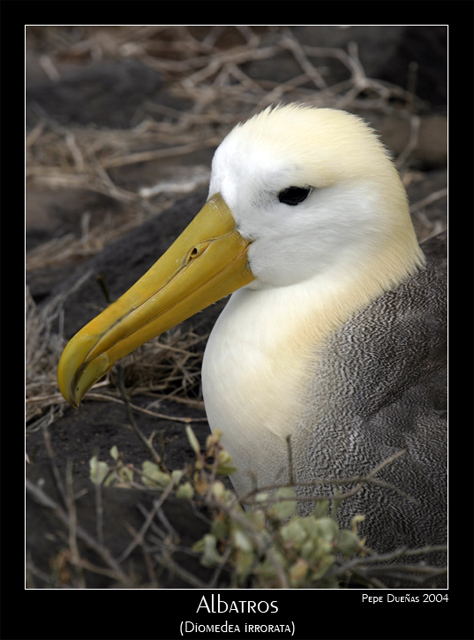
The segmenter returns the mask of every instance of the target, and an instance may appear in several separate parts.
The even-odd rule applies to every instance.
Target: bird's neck
[[[245,288],[234,293],[213,329],[206,348],[203,365],[203,390],[207,414],[211,428],[223,430],[223,444],[229,450],[237,467],[242,471],[234,482],[239,493],[249,489],[251,484],[246,468],[254,474],[260,486],[273,483],[277,478],[268,477],[269,470],[287,469],[288,444],[286,439],[295,428],[307,387],[317,373],[319,352],[330,335],[356,312],[369,304],[374,299],[403,280],[409,274],[394,274],[393,263],[389,270],[386,259],[372,262],[369,268],[342,271],[338,274],[325,274],[293,286],[256,290]],[[417,258],[413,255],[413,262],[408,272],[416,270]],[[277,477],[279,481],[287,481],[284,472]],[[275,461],[274,465],[265,464],[270,457]],[[384,270],[391,272],[383,275]]]

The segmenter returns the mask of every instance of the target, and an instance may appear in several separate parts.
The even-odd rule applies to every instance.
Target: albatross
[[[65,399],[76,408],[87,390],[119,360],[147,341],[227,295],[232,294],[209,337],[202,365],[202,388],[209,426],[223,432],[222,442],[239,470],[230,478],[239,497],[257,487],[295,482],[301,515],[310,513],[315,505],[308,498],[322,494],[321,480],[367,476],[376,470],[376,482],[368,483],[339,506],[338,519],[347,527],[356,513],[366,515],[360,529],[371,548],[384,553],[402,546],[419,547],[446,543],[446,280],[445,237],[435,237],[419,246],[410,217],[406,193],[392,159],[374,131],[361,119],[344,111],[293,104],[268,108],[232,129],[213,155],[208,201],[170,248],[133,287],[77,333],[66,346],[58,366],[58,384]]]

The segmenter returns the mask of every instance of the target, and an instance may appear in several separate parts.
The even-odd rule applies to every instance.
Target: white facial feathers
[[[257,280],[249,287],[286,286],[303,281],[334,269],[353,269],[356,263],[384,250],[395,239],[412,253],[418,253],[412,260],[420,262],[419,254],[408,211],[405,190],[387,152],[369,126],[356,116],[337,110],[288,105],[266,110],[233,129],[218,148],[213,159],[210,194],[220,192],[235,216],[239,231],[253,242],[249,251],[249,263]],[[279,201],[279,193],[290,187],[310,188],[308,196],[294,206]]]

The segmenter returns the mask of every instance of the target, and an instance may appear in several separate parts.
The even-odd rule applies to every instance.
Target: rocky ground
[[[138,468],[151,455],[132,427],[133,422],[154,443],[167,469],[182,469],[196,458],[184,429],[190,424],[202,445],[209,433],[200,391],[199,369],[206,338],[225,302],[219,302],[128,358],[120,369],[88,394],[78,411],[64,404],[55,383],[56,362],[66,341],[108,303],[97,276],[101,276],[111,299],[118,297],[152,265],[206,201],[210,162],[215,149],[231,126],[273,102],[294,100],[347,109],[371,121],[393,154],[409,195],[414,223],[420,241],[446,228],[446,29],[442,27],[399,27],[28,27],[27,32],[27,283],[29,291],[27,329],[27,479],[31,482],[27,505],[27,585],[38,588],[142,586],[177,587],[228,586],[228,575],[204,568],[189,547],[208,531],[209,521],[194,505],[170,495],[162,506],[155,536],[170,543],[150,552],[134,538],[156,503],[156,495],[138,484],[127,489],[104,487],[99,495],[89,479],[91,457],[113,464],[109,449],[115,444],[125,464]],[[128,405],[119,389],[121,379],[127,389]],[[74,493],[74,529],[69,506]],[[103,525],[97,537],[98,513]]]

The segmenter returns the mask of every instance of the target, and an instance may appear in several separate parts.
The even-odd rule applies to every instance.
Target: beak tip
[[[63,398],[68,404],[77,409],[79,407],[80,401],[80,399],[78,403],[74,396],[64,392],[64,391],[61,384],[59,384],[59,389]]]
[[[81,400],[77,401],[76,400],[75,398],[71,398],[66,401],[75,409],[79,409],[80,404]]]
[[[110,367],[108,359],[105,354],[101,354],[89,361],[86,360],[91,348],[99,341],[93,336],[85,335],[80,332],[70,340],[65,348],[58,364],[57,376],[58,386],[61,393],[65,400],[73,407],[78,409],[82,399],[85,394],[93,384],[105,374]]]
[[[84,395],[79,388],[75,389],[65,383],[65,381],[58,378],[58,384],[61,394],[66,402],[74,408],[78,409],[82,399],[83,395]]]

